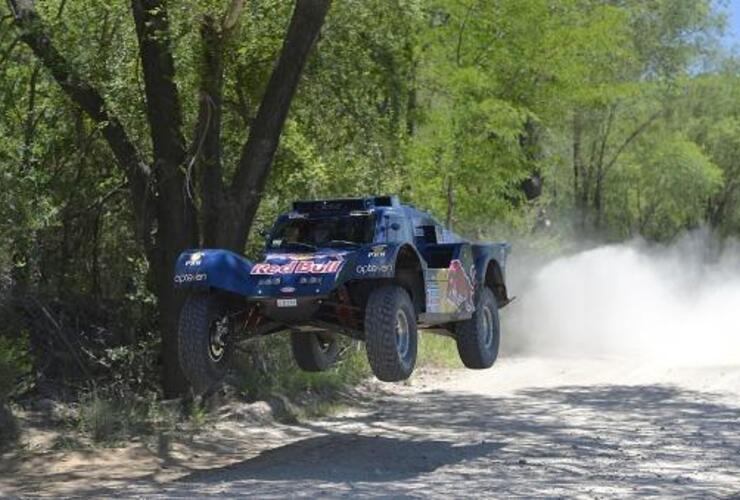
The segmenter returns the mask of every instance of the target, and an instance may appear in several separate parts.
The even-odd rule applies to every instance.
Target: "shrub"
[[[18,435],[18,430],[16,421],[9,407],[4,403],[0,403],[0,451],[11,443],[15,441]]]
[[[307,393],[320,393],[331,395],[343,389],[357,384],[372,374],[368,363],[364,344],[341,337],[341,356],[335,367],[325,372],[311,373],[301,371],[293,360],[287,335],[276,335],[253,342],[246,354],[240,357],[237,363],[238,383],[239,387],[255,399],[268,399],[276,394],[282,394],[291,398]],[[454,340],[426,332],[420,332],[419,349],[417,367],[454,368],[462,367]]]
[[[22,379],[30,373],[31,365],[28,354],[28,344],[26,335],[23,335],[18,338],[13,340],[0,335],[0,403],[6,403],[11,396],[16,393],[21,384]]]
[[[81,396],[77,416],[77,422],[79,430],[88,435],[94,442],[113,442],[123,440],[135,435],[151,431],[154,414],[154,402],[132,397],[124,398],[107,390],[99,390],[95,389]]]
[[[30,363],[28,359],[26,337],[23,336],[13,341],[4,337],[0,337],[0,450],[17,439],[18,431],[17,424],[8,404],[8,400],[18,390],[20,380],[30,372]]]
[[[239,387],[255,399],[269,398],[277,394],[282,394],[292,398],[307,392],[331,393],[356,384],[371,374],[362,344],[340,337],[340,359],[332,369],[319,373],[309,373],[301,371],[293,361],[288,335],[275,335],[254,342],[245,356],[241,356],[237,364]]]

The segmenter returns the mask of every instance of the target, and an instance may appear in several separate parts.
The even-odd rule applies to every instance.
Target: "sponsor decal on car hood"
[[[251,270],[251,275],[280,275],[303,274],[337,274],[341,270],[345,263],[345,258],[348,252],[322,252],[310,254],[272,253],[267,255],[264,261],[254,264]]]

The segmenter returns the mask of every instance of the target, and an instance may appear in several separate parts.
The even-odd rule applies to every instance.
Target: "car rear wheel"
[[[466,367],[476,369],[484,369],[492,366],[498,355],[500,340],[500,327],[497,300],[489,288],[485,287],[479,293],[474,314],[470,319],[458,323],[456,329],[457,344],[458,352],[463,363]]]
[[[207,293],[189,295],[182,309],[179,324],[179,356],[181,367],[196,394],[204,395],[216,390],[224,379],[232,357],[233,347],[230,336],[232,328],[230,324],[225,301],[216,294]]]
[[[415,311],[411,300],[406,290],[399,286],[384,286],[373,291],[369,297],[366,309],[365,322],[366,343],[368,359],[373,372],[379,380],[393,382],[407,379],[413,371],[416,362],[418,338]]]
[[[293,356],[297,364],[302,370],[310,372],[317,372],[324,371],[332,367],[335,363],[338,357],[339,345],[337,339],[329,334],[295,332],[291,332],[291,344]]]

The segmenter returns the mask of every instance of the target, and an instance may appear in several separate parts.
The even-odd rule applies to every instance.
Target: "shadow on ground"
[[[332,482],[377,482],[402,481],[435,471],[440,467],[491,455],[503,445],[494,443],[482,443],[466,445],[456,445],[450,442],[433,440],[423,441],[401,439],[392,437],[334,433],[310,438],[267,451],[252,459],[216,470],[200,471],[183,478],[183,482],[203,482],[226,480],[230,478],[255,479],[266,481],[287,480],[302,480]],[[298,461],[302,467],[295,466]]]
[[[667,386],[636,386],[604,385],[522,390],[511,397],[489,397],[464,393],[434,392],[384,398],[371,404],[377,410],[364,417],[342,417],[300,426],[314,435],[288,445],[264,451],[256,457],[222,468],[196,472],[158,491],[168,496],[186,496],[224,493],[275,496],[354,495],[358,494],[403,496],[432,495],[463,496],[477,494],[537,496],[612,495],[703,496],[710,494],[728,496],[740,492],[740,408],[726,404],[718,396]]]
[[[74,494],[99,496],[198,497],[214,495],[271,497],[360,496],[416,497],[421,496],[569,497],[580,496],[734,497],[740,493],[740,406],[723,396],[664,385],[596,385],[525,389],[506,397],[443,391],[416,392],[412,389],[363,402],[359,413],[282,427],[242,421],[223,421],[217,438],[191,440],[190,451],[216,457],[231,465],[193,471],[175,481],[162,484],[156,481],[158,469],[166,466],[186,471],[193,465],[164,456],[154,460],[145,448],[126,461],[146,460],[153,464],[147,475],[134,478],[109,464],[110,470],[88,459],[85,468],[63,474],[55,473],[47,458],[36,456],[38,476],[21,478],[0,462],[0,494],[33,495],[43,491],[57,491],[49,483],[73,485]]]

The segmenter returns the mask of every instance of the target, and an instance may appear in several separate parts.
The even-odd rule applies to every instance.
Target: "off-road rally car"
[[[295,361],[305,371],[321,371],[330,368],[339,355],[338,334],[365,341],[369,363],[375,376],[382,381],[400,381],[409,377],[415,366],[419,328],[454,338],[463,363],[470,368],[490,368],[498,355],[500,336],[499,309],[509,303],[504,275],[509,243],[470,243],[447,230],[425,212],[399,202],[398,197],[384,197],[294,202],[292,212],[280,215],[267,237],[265,257],[256,263],[230,251],[214,249],[189,250],[181,254],[176,265],[174,283],[188,292],[179,323],[180,361],[185,374],[197,392],[206,392],[217,386],[225,375],[231,354],[240,342],[277,332],[289,332]]]

